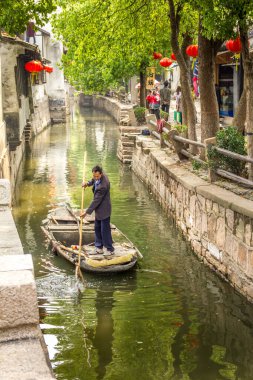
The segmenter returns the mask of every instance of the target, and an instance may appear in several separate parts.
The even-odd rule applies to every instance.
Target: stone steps
[[[120,137],[118,145],[117,155],[120,160],[121,161],[126,164],[131,164],[132,160],[133,152],[134,152],[136,136],[139,136],[143,128],[144,127],[128,126],[120,126]]]

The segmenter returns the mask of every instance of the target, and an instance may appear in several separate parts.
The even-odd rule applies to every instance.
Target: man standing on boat
[[[103,252],[105,256],[114,255],[114,250],[111,232],[110,221],[111,211],[110,188],[110,183],[108,178],[103,172],[102,167],[96,165],[92,170],[93,178],[89,181],[82,184],[84,188],[92,186],[92,190],[94,194],[93,200],[88,208],[85,212],[80,215],[80,217],[85,217],[87,213],[89,216],[95,210],[95,241],[96,253],[102,254]],[[103,248],[107,249],[104,253]]]

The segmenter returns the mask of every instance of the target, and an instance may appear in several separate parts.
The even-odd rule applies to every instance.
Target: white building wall
[[[16,88],[15,73],[14,68],[17,63],[17,56],[25,51],[23,49],[15,45],[9,44],[0,43],[0,53],[2,64],[1,63],[2,71],[2,92],[3,106],[4,112],[17,112],[19,107],[17,93]]]

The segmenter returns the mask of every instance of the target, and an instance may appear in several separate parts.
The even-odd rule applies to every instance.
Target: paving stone
[[[23,254],[23,248],[21,244],[19,236],[13,219],[11,212],[9,208],[1,208],[0,211],[0,256],[3,255],[10,255]]]
[[[11,201],[11,197],[10,184],[9,180],[5,179],[0,179],[0,205],[2,206],[6,206],[10,205]]]

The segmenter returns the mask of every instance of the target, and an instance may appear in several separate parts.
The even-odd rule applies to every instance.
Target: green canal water
[[[16,189],[16,202],[13,213],[25,252],[32,252],[35,269],[41,324],[53,368],[57,379],[72,380],[155,380],[170,379],[193,380],[253,379],[253,306],[199,262],[174,224],[172,219],[167,218],[159,205],[138,178],[116,159],[118,128],[110,116],[96,110],[76,108],[67,125],[55,125],[37,136],[32,145],[31,151],[23,161]],[[46,218],[47,212],[58,204],[67,201],[74,206],[80,207],[83,166],[83,153],[87,150],[86,179],[91,177],[91,168],[97,163],[101,164],[110,179],[112,187],[111,193],[113,206],[112,220],[138,247],[145,258],[135,270],[123,275],[103,277],[85,273],[86,284],[81,293],[77,289],[73,267],[62,259],[53,255],[48,248],[40,227],[42,220]],[[89,188],[85,193],[85,203],[87,207],[92,198]]]

